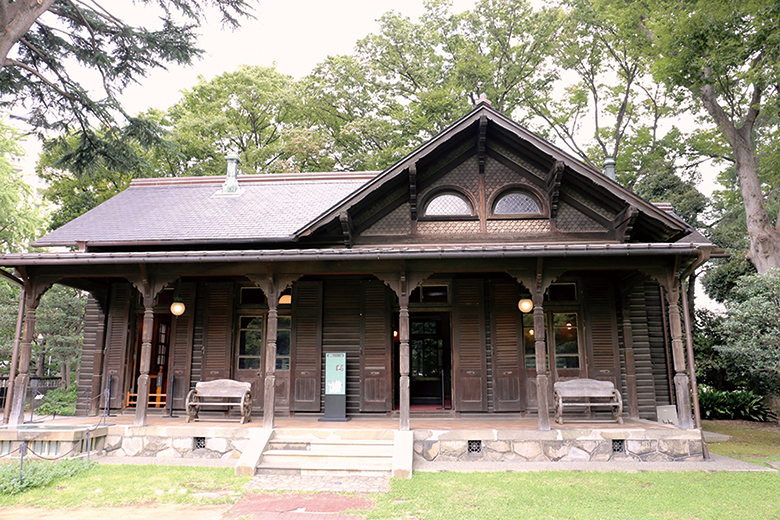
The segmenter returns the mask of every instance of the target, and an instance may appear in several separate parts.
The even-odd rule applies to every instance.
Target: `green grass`
[[[47,486],[26,491],[18,495],[0,495],[0,507],[23,505],[54,509],[62,508],[116,506],[154,502],[196,505],[209,505],[235,502],[243,493],[242,487],[250,477],[235,477],[233,468],[215,468],[172,466],[134,465],[100,465],[86,472],[70,478],[58,480]]]
[[[696,520],[733,518],[766,520],[780,518],[780,476],[774,473],[710,473],[700,472],[648,473],[540,472],[528,473],[418,473],[410,480],[393,480],[391,493],[378,497],[375,510],[367,514],[369,519],[505,519],[509,518],[580,519],[675,519]]]
[[[758,423],[743,421],[703,421],[703,427],[705,431],[720,433],[732,436],[732,441],[720,443],[708,443],[709,452],[758,464],[764,463],[768,461],[780,461],[780,427],[775,423]]]

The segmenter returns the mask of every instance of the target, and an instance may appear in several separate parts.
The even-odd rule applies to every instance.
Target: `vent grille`
[[[481,453],[482,447],[482,441],[480,440],[469,440],[468,443],[468,453]]]

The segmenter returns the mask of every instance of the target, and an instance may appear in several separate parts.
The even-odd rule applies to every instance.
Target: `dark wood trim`
[[[551,219],[555,219],[557,215],[558,201],[560,193],[560,188],[565,167],[564,161],[556,161],[553,165],[548,174],[547,183],[547,200],[549,201],[550,209],[549,214]]]
[[[341,225],[343,240],[345,247],[351,248],[353,244],[353,225],[351,215],[345,211],[339,214],[339,220]]]
[[[532,184],[543,190],[546,189],[545,181],[535,175],[494,149],[487,147],[487,155],[500,163],[524,178]]]

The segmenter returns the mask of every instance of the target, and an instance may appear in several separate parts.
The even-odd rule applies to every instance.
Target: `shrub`
[[[63,387],[59,387],[47,393],[41,401],[41,405],[36,405],[35,412],[41,415],[53,414],[62,415],[74,415],[78,389],[76,384],[71,384],[66,391]]]
[[[702,419],[739,419],[762,422],[774,421],[777,417],[766,404],[763,397],[747,390],[725,391],[716,390],[703,385],[699,389],[699,402]]]
[[[17,494],[32,488],[45,486],[55,481],[81,473],[95,466],[95,462],[73,459],[65,459],[57,462],[37,461],[25,463],[22,469],[20,478],[19,463],[7,464],[0,466],[0,494]]]

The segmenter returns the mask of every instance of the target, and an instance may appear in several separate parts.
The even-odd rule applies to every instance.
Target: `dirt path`
[[[0,520],[21,520],[25,519],[46,520],[85,520],[89,519],[116,520],[221,520],[231,506],[227,504],[212,506],[195,507],[175,504],[157,504],[153,505],[91,508],[59,509],[54,510],[28,507],[20,507],[0,508]]]

